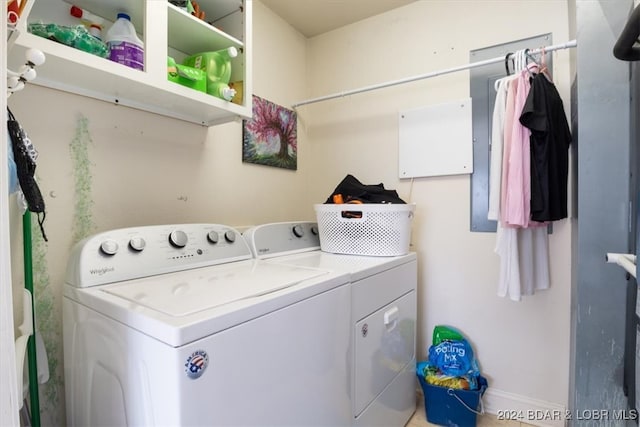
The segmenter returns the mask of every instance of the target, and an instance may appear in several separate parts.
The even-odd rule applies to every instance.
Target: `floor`
[[[531,426],[528,424],[510,420],[498,420],[495,415],[487,414],[482,415],[478,415],[476,420],[477,424],[477,427],[510,427]],[[406,427],[421,427],[434,426],[435,424],[430,423],[426,420],[426,416],[423,397],[419,395],[416,410],[413,416],[406,425]]]

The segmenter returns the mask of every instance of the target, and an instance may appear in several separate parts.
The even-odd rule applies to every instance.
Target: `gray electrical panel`
[[[470,89],[472,100],[473,139],[473,173],[471,177],[471,207],[470,230],[474,232],[495,232],[497,223],[487,219],[489,191],[489,168],[491,132],[491,125],[496,93],[494,87],[495,81],[508,75],[504,63],[496,63],[490,65],[473,68],[470,72]],[[525,48],[533,50],[553,44],[551,33],[484,48],[470,51],[470,63],[501,57]],[[552,71],[551,55],[547,54],[547,68]],[[514,68],[510,67],[512,73]]]

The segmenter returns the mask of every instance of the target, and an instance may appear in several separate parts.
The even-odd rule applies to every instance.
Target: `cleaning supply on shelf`
[[[240,81],[229,82],[229,87],[234,90],[235,90],[235,94],[231,100],[231,102],[232,102],[239,105],[243,105],[244,95],[244,81],[242,80],[238,80]]]
[[[93,23],[97,24],[101,26],[104,25],[104,19],[96,15],[92,14],[86,10],[74,5],[72,5],[69,12],[71,16],[78,18],[85,26],[89,26]]]
[[[185,65],[177,64],[174,58],[168,56],[167,65],[168,80],[196,90],[206,93],[206,81],[205,72],[201,69],[190,67]]]
[[[190,14],[201,20],[205,20],[206,14],[200,7],[199,3],[194,0],[191,0],[190,3],[193,10]]]
[[[225,100],[230,101],[236,93],[235,89],[230,88],[229,84],[232,68],[231,63],[231,59],[237,57],[238,51],[234,46],[228,48],[212,52],[206,52],[195,54],[184,59],[183,64],[194,68],[198,68],[205,71],[207,76],[207,93]]]
[[[192,5],[190,0],[168,0],[169,2],[170,3],[179,8],[185,12],[189,14],[191,14],[195,11]]]
[[[18,0],[9,0],[7,4],[7,22],[10,24],[16,24],[19,19],[20,15],[19,8],[20,10],[20,5]],[[22,1],[25,2],[25,0]]]
[[[109,59],[113,61],[130,67],[135,69],[144,70],[144,44],[138,37],[129,15],[121,12],[117,14],[117,19],[107,32],[106,41],[109,48]]]
[[[79,25],[71,27],[50,23],[47,24],[35,22],[28,24],[28,31],[35,35],[52,40],[97,56],[105,58],[108,56],[109,52],[108,46],[101,40],[90,34],[88,29],[83,25]]]
[[[102,40],[102,27],[98,24],[90,24],[89,29],[88,29],[90,34],[95,37],[99,40]]]
[[[104,20],[100,17],[93,14],[77,6],[72,5],[70,9],[70,15],[75,17],[79,19],[84,26],[88,29],[89,33],[100,40],[102,40],[102,28],[104,24]]]

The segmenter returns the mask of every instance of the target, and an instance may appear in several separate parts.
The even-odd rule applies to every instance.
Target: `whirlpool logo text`
[[[89,270],[91,275],[97,276],[101,276],[107,273],[109,273],[115,271],[115,268],[113,267],[102,267],[104,268],[96,269],[91,269]]]

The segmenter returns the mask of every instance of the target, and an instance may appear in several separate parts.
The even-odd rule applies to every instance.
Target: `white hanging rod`
[[[368,86],[315,98],[303,101],[293,104],[293,108],[300,106],[319,102],[351,95],[415,81],[455,72],[479,67],[505,61],[505,57],[503,56],[472,63],[447,69],[428,73],[414,76],[406,78]],[[532,55],[540,54],[542,51],[549,52],[562,49],[572,48],[577,46],[577,40],[572,40],[562,44],[553,45],[538,49],[532,50],[528,53]]]
[[[604,256],[607,263],[614,263],[620,266],[633,277],[636,278],[636,255],[632,254],[612,253],[608,253]]]

